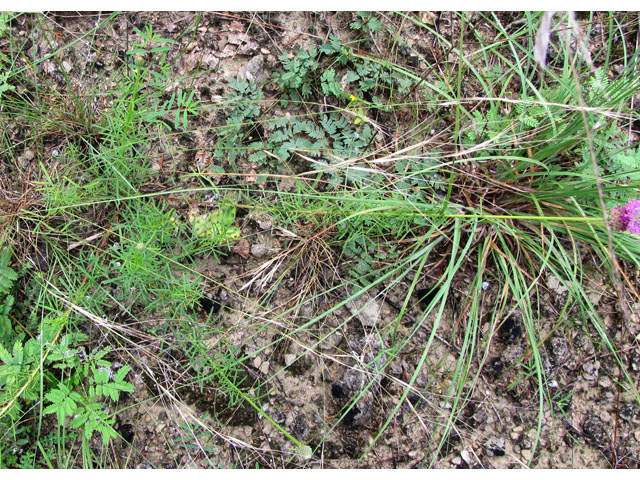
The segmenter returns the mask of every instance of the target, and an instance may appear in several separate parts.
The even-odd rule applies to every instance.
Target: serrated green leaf
[[[11,355],[0,343],[0,360],[6,364],[10,363]]]
[[[82,426],[86,423],[88,418],[88,414],[85,412],[81,412],[83,413],[78,414],[72,419],[70,420],[69,425],[70,428],[78,428]]]
[[[114,374],[114,382],[118,383],[122,382],[130,370],[130,366],[126,365],[122,367]]]
[[[96,383],[100,384],[104,384],[108,382],[109,380],[109,371],[105,368],[99,368],[93,370],[94,374],[93,378]]]

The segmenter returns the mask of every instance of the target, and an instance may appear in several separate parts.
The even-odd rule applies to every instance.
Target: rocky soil
[[[294,444],[246,402],[232,400],[221,384],[181,385],[181,354],[157,356],[159,345],[145,345],[129,378],[137,389],[117,405],[118,430],[125,440],[113,442],[117,465],[140,468],[240,467],[383,468],[521,468],[527,465],[543,468],[640,467],[640,416],[631,394],[625,390],[617,364],[591,327],[575,319],[557,323],[566,295],[557,279],[547,277],[544,296],[539,306],[539,336],[548,399],[540,416],[536,376],[530,369],[530,345],[517,308],[500,326],[481,325],[482,339],[493,337],[488,351],[474,354],[465,390],[466,406],[445,439],[435,432],[453,407],[446,395],[451,382],[450,374],[459,358],[461,334],[451,334],[465,326],[461,309],[466,299],[469,278],[457,277],[435,340],[420,370],[416,371],[434,319],[430,316],[390,363],[376,330],[394,322],[408,285],[397,286],[390,291],[370,293],[330,311],[352,294],[347,288],[319,296],[285,320],[273,320],[274,314],[285,310],[300,292],[300,279],[291,271],[272,288],[284,266],[277,266],[294,243],[274,218],[264,214],[239,212],[244,240],[220,264],[212,258],[198,258],[198,270],[211,280],[207,293],[224,304],[219,320],[202,330],[213,355],[230,349],[249,360],[244,363],[249,384],[263,383],[259,407],[293,436],[316,449],[310,461],[292,453]],[[205,14],[197,24],[194,12],[126,13],[98,31],[93,39],[82,39],[105,15],[64,13],[40,17],[55,34],[58,44],[48,44],[33,28],[36,16],[23,16],[10,27],[18,38],[29,39],[28,54],[38,59],[75,40],[81,39],[63,53],[60,64],[48,59],[39,64],[46,77],[63,89],[65,73],[81,92],[99,78],[115,81],[108,72],[116,68],[135,37],[133,27],[151,26],[164,37],[176,40],[173,49],[184,51],[172,66],[176,78],[191,77],[199,101],[216,106],[228,90],[228,80],[237,76],[256,79],[267,87],[281,52],[316,44],[332,33],[344,38],[349,35],[350,13]],[[211,129],[225,120],[217,108],[203,110],[193,121],[190,136],[166,137],[153,146],[160,183],[173,171],[187,172],[210,161],[216,139]],[[589,287],[611,337],[620,345],[627,368],[637,383],[640,370],[638,345],[640,304],[633,305],[634,324],[622,331],[611,291],[594,267]],[[416,27],[407,23],[400,26],[407,42],[427,56],[435,39],[419,35]],[[408,338],[425,307],[416,296],[398,331],[398,338]],[[486,284],[481,307],[489,312],[500,293],[497,285]],[[455,33],[456,23],[445,14],[442,18],[442,35]],[[323,312],[330,312],[310,329],[300,327]],[[415,374],[416,382],[405,398],[403,388]],[[255,272],[275,266],[273,278]],[[183,213],[187,210],[181,202],[167,203]],[[389,418],[390,424],[374,444],[374,438]],[[418,289],[429,289],[433,283],[424,278]],[[436,459],[429,454],[438,444],[443,446]],[[343,416],[344,408],[355,399],[355,407]],[[252,165],[241,165],[249,179]],[[268,304],[263,300],[266,291],[272,292]],[[28,152],[23,152],[23,162],[30,162]]]

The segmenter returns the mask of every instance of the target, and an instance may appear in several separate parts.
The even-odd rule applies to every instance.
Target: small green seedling
[[[189,222],[192,226],[194,236],[218,244],[234,242],[241,237],[241,230],[233,224],[236,214],[235,200],[231,198],[225,198],[216,212],[201,214],[193,208],[189,213]]]

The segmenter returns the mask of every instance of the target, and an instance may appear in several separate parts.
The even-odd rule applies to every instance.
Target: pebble
[[[600,363],[597,361],[588,362],[584,363],[582,367],[583,373],[583,377],[588,380],[594,380],[598,375]]]
[[[260,366],[259,371],[265,375],[267,375],[269,372],[270,363],[268,361],[264,361]]]
[[[262,230],[270,230],[272,227],[272,223],[271,221],[267,219],[266,220],[262,220],[258,219],[257,222],[259,226]]]
[[[486,446],[486,451],[488,456],[505,456],[506,440],[502,437],[493,436],[487,441]]]
[[[515,441],[520,437],[520,435],[524,429],[522,426],[517,426],[513,428],[511,434],[510,433],[510,438]]]
[[[259,369],[262,363],[262,361],[259,357],[255,357],[252,362],[254,367],[258,369]]]
[[[353,315],[357,316],[365,327],[372,328],[376,326],[381,320],[381,307],[379,303],[372,299],[368,299],[361,296],[354,299],[347,303],[347,306]]]
[[[34,159],[35,155],[32,150],[26,150],[24,154],[24,156],[25,160],[30,161]]]
[[[556,364],[560,364],[564,362],[569,355],[570,352],[569,345],[566,339],[557,337],[556,338],[552,338],[550,342],[552,358]]]
[[[330,350],[334,348],[339,346],[343,339],[343,335],[339,332],[335,332],[328,337],[325,341],[320,344],[320,349],[325,350]]]
[[[612,382],[610,378],[606,376],[602,376],[599,380],[599,382],[598,382],[601,387],[606,388],[610,387],[612,384]]]
[[[252,80],[258,83],[261,81],[263,75],[264,57],[261,55],[256,55],[247,62],[240,70],[238,74],[239,77],[246,80]]]
[[[254,257],[258,258],[262,258],[263,257],[267,254],[269,249],[263,244],[253,244],[251,247],[251,253]]]
[[[288,366],[291,366],[295,361],[297,357],[295,354],[288,354],[284,355],[285,364]]]

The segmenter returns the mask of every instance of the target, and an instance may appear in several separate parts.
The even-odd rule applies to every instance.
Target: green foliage
[[[609,208],[626,203],[630,199],[637,198],[639,192],[637,186],[640,182],[640,146],[631,146],[626,142],[627,133],[618,122],[588,114],[587,118],[592,129],[591,142],[600,174],[609,183],[605,203]],[[596,106],[611,100],[629,87],[623,77],[610,82],[604,69],[598,68],[588,80],[587,97],[590,104]],[[581,161],[576,164],[577,170],[582,174],[590,176],[594,170],[591,158],[591,151],[587,142],[582,142],[580,151]],[[636,188],[615,188],[620,186],[631,187],[635,184]]]
[[[300,49],[297,54],[290,58],[288,53],[285,52],[278,57],[282,64],[282,71],[275,71],[271,78],[279,85],[283,92],[281,100],[282,107],[288,105],[289,101],[299,102],[303,99],[307,98],[311,95],[314,79],[314,74],[319,66],[316,60],[319,51],[313,47],[308,50]]]
[[[175,91],[171,97],[162,107],[163,112],[173,109],[175,100],[176,108],[174,122],[174,127],[177,129],[181,122],[184,129],[187,130],[187,116],[191,114],[197,114],[196,106],[197,107],[201,101],[193,99],[196,90],[191,90],[189,94],[188,94],[179,87],[177,97]]]
[[[265,124],[266,140],[251,143],[249,147],[254,152],[247,158],[262,167],[262,172],[276,171],[281,164],[290,159],[294,151],[299,150],[312,157],[318,157],[324,149],[328,147],[328,143],[324,133],[314,122],[294,117],[284,116]]]
[[[381,24],[380,20],[376,18],[374,13],[366,11],[355,12],[358,18],[349,25],[352,30],[360,30],[366,34],[378,32],[381,28]]]
[[[115,421],[98,400],[103,397],[118,402],[120,391],[133,392],[133,386],[124,379],[130,368],[126,365],[111,375],[111,362],[103,359],[110,349],[95,351],[85,359],[83,351],[77,347],[78,343],[86,340],[87,336],[78,332],[68,334],[58,337],[65,320],[54,316],[48,316],[45,320],[38,338],[21,339],[17,336],[11,351],[0,345],[0,406],[3,410],[0,425],[18,435],[16,422],[23,416],[23,406],[39,399],[39,374],[41,366],[66,372],[62,379],[55,384],[47,369],[40,373],[44,380],[45,398],[50,404],[43,410],[43,414],[56,414],[59,426],[64,426],[66,419],[70,417],[69,428],[82,430],[85,439],[90,439],[95,431],[100,432],[105,443],[117,435],[111,425]],[[0,450],[7,446],[3,438],[0,442]]]
[[[8,81],[11,75],[10,72],[1,72],[0,75],[0,102],[2,101],[2,97],[4,93],[15,89],[15,87],[14,86],[9,84]]]
[[[640,185],[640,147],[633,148],[625,145],[624,132],[618,125],[613,124],[609,127],[599,130],[592,136],[592,140],[596,161],[604,180],[613,186],[628,185]],[[606,203],[609,208],[626,203],[630,199],[637,198],[638,194],[637,188],[622,189],[618,188],[607,188],[608,194],[606,198]],[[576,166],[580,173],[591,176],[593,169],[591,158],[591,152],[588,145],[583,145],[581,150],[582,158]]]
[[[112,276],[108,283],[113,283],[119,286],[121,298],[133,302],[147,302],[157,283],[163,280],[162,274],[166,269],[166,264],[161,255],[162,250],[161,239],[175,229],[175,224],[171,223],[171,213],[162,214],[153,204],[142,205],[138,210],[130,209],[123,216],[123,222],[118,225],[120,241],[110,248],[112,256]]]
[[[10,294],[14,283],[18,277],[17,272],[8,266],[11,258],[11,250],[6,248],[0,251],[0,347],[8,348],[13,337],[13,331],[9,315],[15,302],[14,296]]]
[[[201,238],[216,245],[227,245],[239,239],[241,234],[241,230],[232,223],[235,221],[236,212],[235,199],[231,196],[227,196],[220,204],[218,208],[215,212],[199,215],[193,209],[189,215],[189,221],[193,228],[193,235],[198,238]]]
[[[123,366],[114,372],[112,363],[104,358],[110,349],[106,348],[100,350],[96,350],[77,368],[71,369],[69,377],[61,381],[45,395],[46,400],[51,403],[42,411],[46,414],[55,414],[60,427],[66,426],[69,418],[68,427],[72,429],[80,429],[85,439],[89,440],[95,432],[100,433],[106,446],[111,438],[116,438],[117,434],[113,427],[115,420],[105,409],[104,405],[99,402],[102,398],[117,402],[120,396],[120,392],[133,392],[135,387],[124,379],[130,370],[130,366]]]
[[[0,52],[0,105],[2,104],[2,100],[3,94],[9,91],[15,90],[15,86],[8,83],[12,75],[12,71],[1,71],[6,68],[5,65],[6,57],[4,53]],[[0,37],[2,37],[7,30],[7,26],[10,20],[10,16],[9,12],[0,12]]]
[[[14,270],[8,266],[11,256],[11,252],[7,247],[0,252],[0,294],[7,294],[10,290],[18,276]]]
[[[545,107],[536,104],[536,99],[522,94],[520,103],[516,103],[513,109],[509,111],[496,103],[492,103],[487,111],[483,113],[477,110],[473,112],[474,122],[473,127],[466,131],[466,137],[469,141],[469,146],[492,139],[496,148],[495,152],[501,151],[510,151],[513,147],[523,143],[523,140],[530,141],[529,132],[534,129],[545,120],[548,113]],[[547,131],[546,133],[536,134],[538,138],[547,138],[551,132]],[[559,107],[553,107],[553,112],[560,114]],[[520,150],[511,153],[515,155],[519,154]],[[554,90],[551,95],[558,95]]]
[[[254,80],[233,79],[229,83],[231,91],[226,98],[226,103],[235,106],[228,117],[225,125],[219,129],[218,138],[214,155],[221,160],[227,160],[233,164],[238,157],[239,153],[248,129],[252,125],[254,120],[260,115],[260,109],[259,102],[263,97],[262,92]]]
[[[2,11],[4,12],[0,12],[0,36],[3,36],[7,30],[7,27],[10,20],[10,12]]]
[[[254,152],[249,156],[249,160],[263,167],[263,171],[274,171],[284,162],[288,161],[294,152],[298,151],[314,159],[312,167],[329,175],[335,183],[358,182],[368,177],[368,173],[356,167],[347,166],[335,167],[344,161],[365,154],[375,133],[369,124],[357,126],[349,122],[342,114],[332,113],[322,116],[319,125],[311,121],[288,116],[277,119],[265,126],[268,134],[265,141],[253,142],[249,146]]]
[[[406,157],[394,163],[395,170],[398,175],[398,179],[394,184],[395,189],[401,198],[412,199],[419,201],[424,201],[427,193],[435,190],[444,191],[446,188],[446,184],[441,177],[439,162],[434,158],[420,155]],[[437,155],[437,152],[431,152],[432,154]]]

